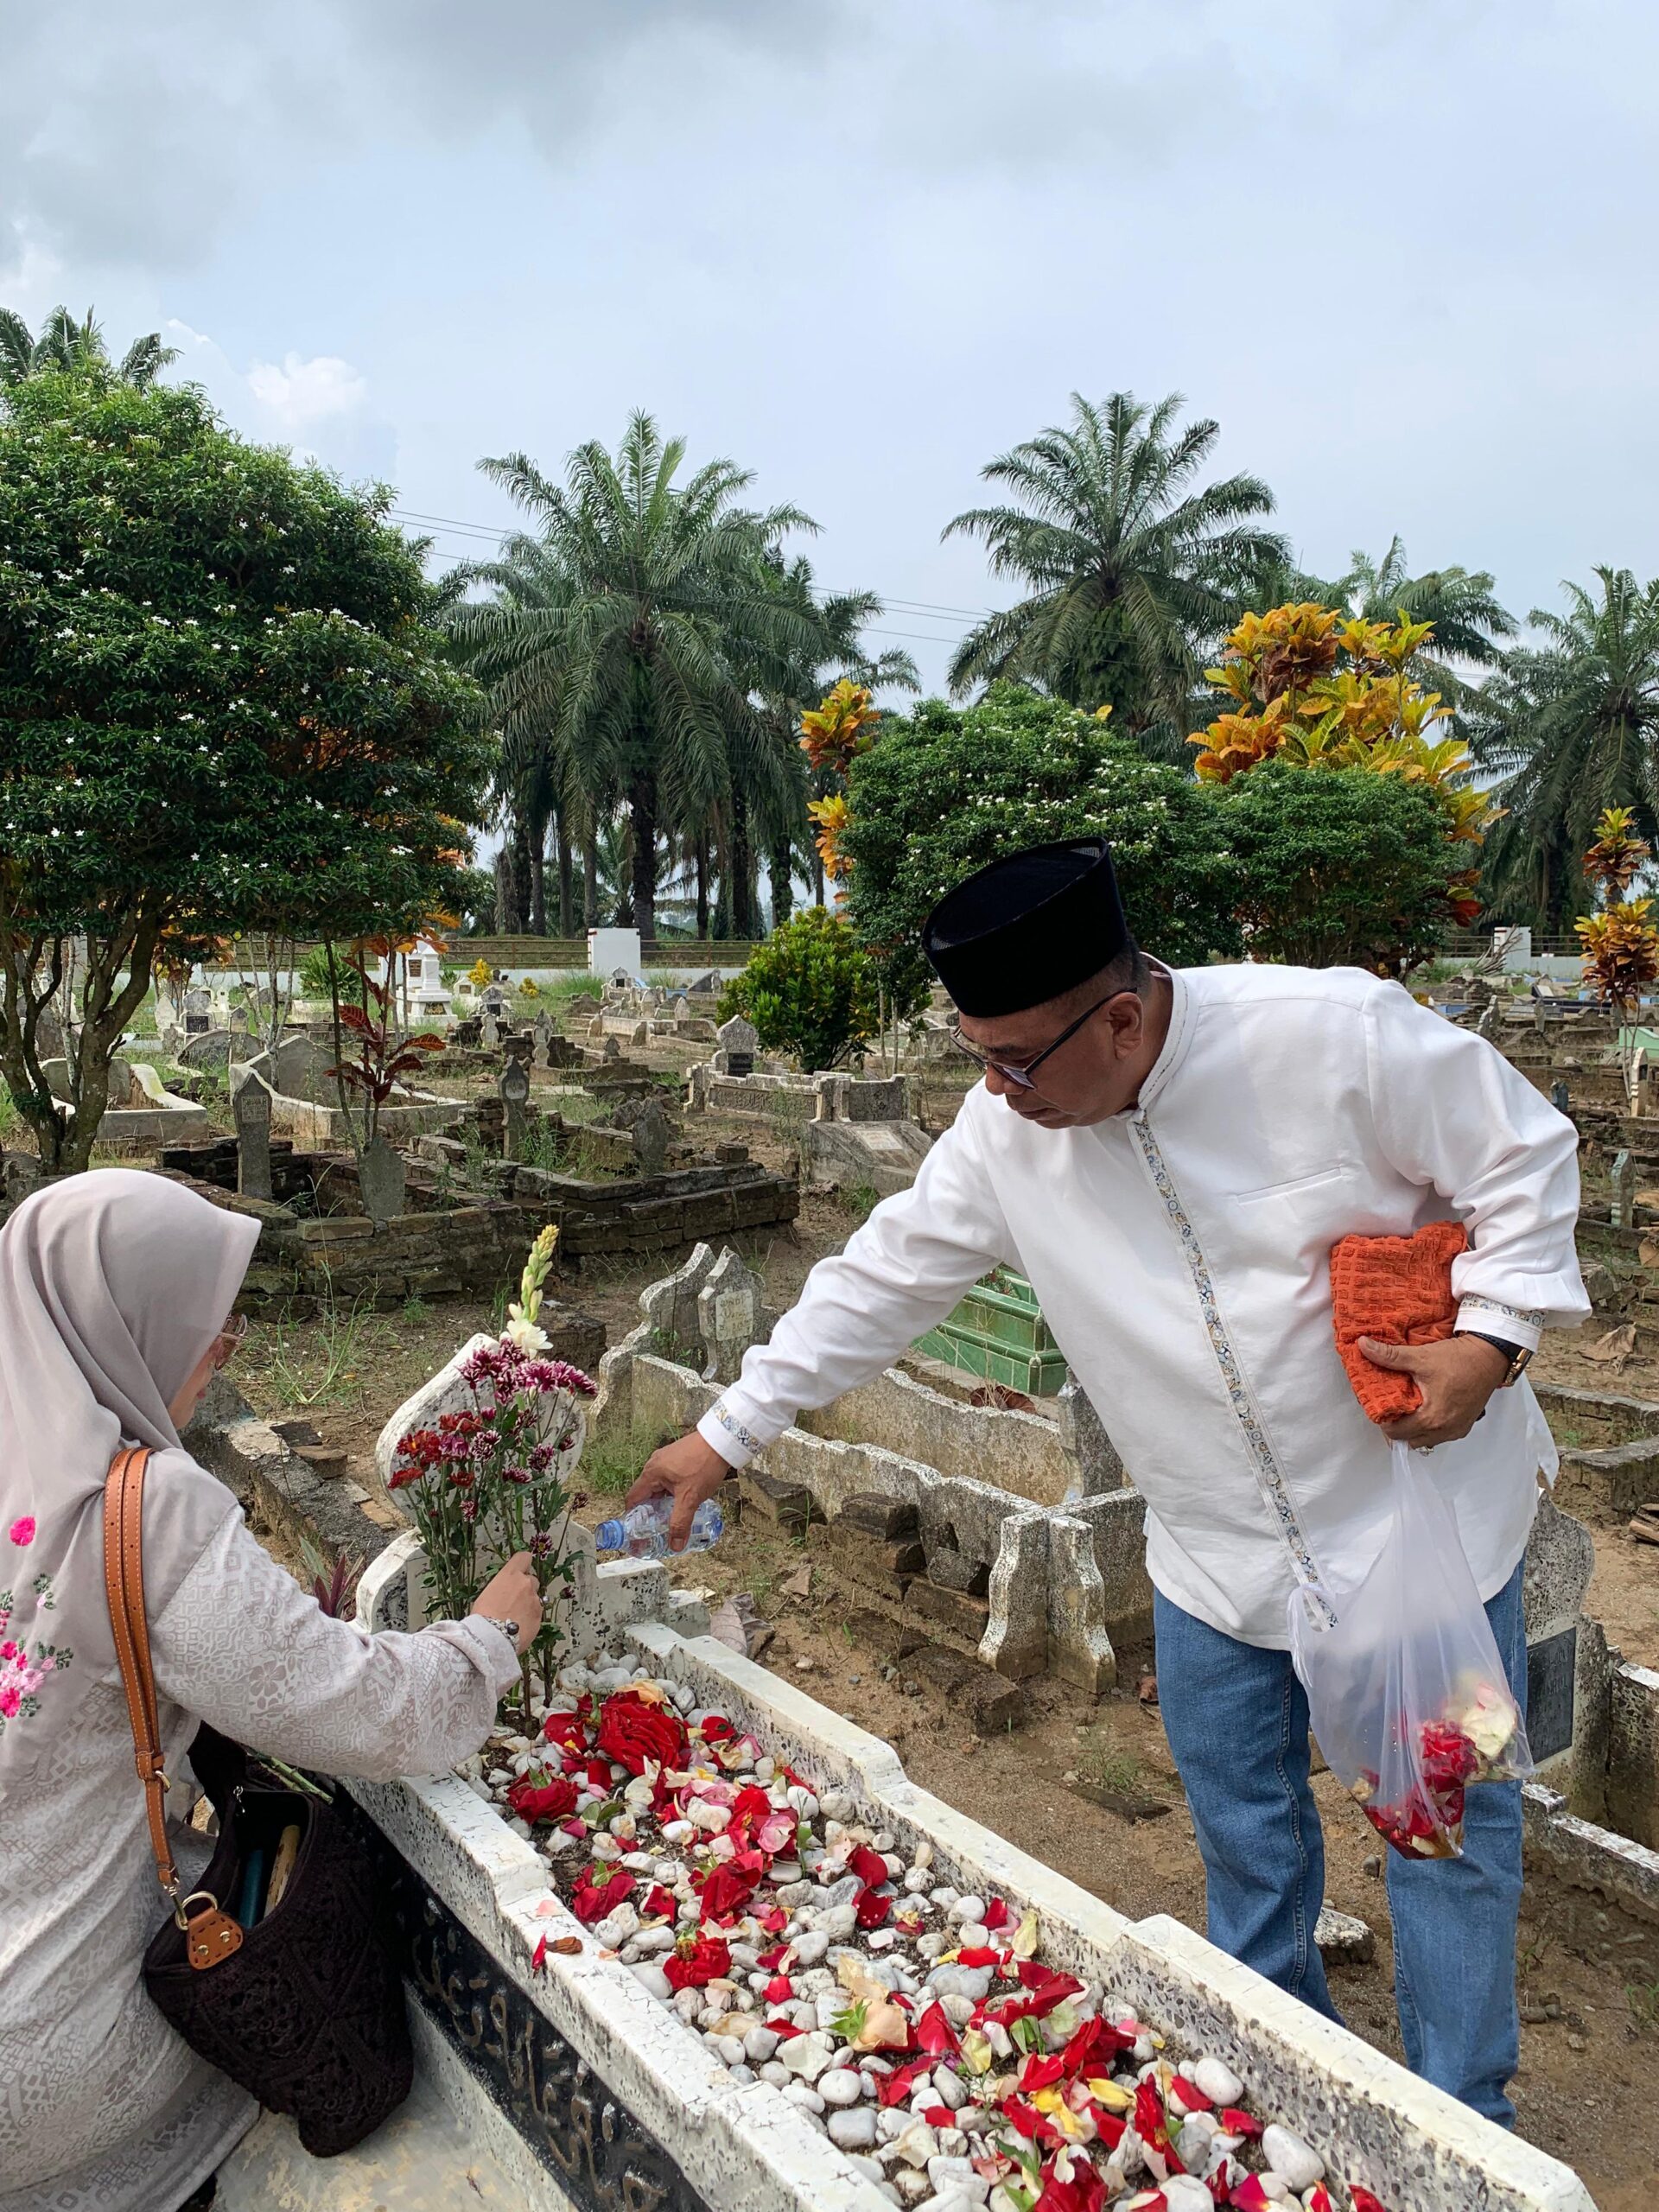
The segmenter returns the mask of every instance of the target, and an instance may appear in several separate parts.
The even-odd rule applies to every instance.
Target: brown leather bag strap
[[[137,1448],[118,1451],[112,1460],[105,1490],[104,1525],[106,1594],[133,1738],[137,1772],[144,1787],[149,1838],[160,1884],[177,1908],[181,1885],[167,1834],[164,1806],[167,1789],[145,1608],[143,1573],[142,1503],[149,1452]]]

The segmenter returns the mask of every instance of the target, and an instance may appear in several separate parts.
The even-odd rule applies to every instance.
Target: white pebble
[[[1270,2167],[1282,2176],[1291,2189],[1300,2194],[1322,2178],[1325,2171],[1322,2158],[1298,2134],[1274,2122],[1264,2129],[1262,2139],[1262,2155]]]
[[[1214,2212],[1215,2200],[1205,2182],[1190,2174],[1172,2175],[1159,2186],[1164,2199],[1166,2212]]]
[[[784,2096],[793,2104],[817,2115],[822,2115],[826,2108],[823,2099],[803,2082],[796,2081],[791,2082],[783,2091]]]
[[[817,2086],[818,2094],[829,2106],[849,2107],[859,2102],[862,2095],[861,2078],[855,2068],[842,2065],[831,2068],[820,2075]]]
[[[958,1897],[949,1908],[949,1916],[953,1923],[963,1924],[982,1922],[987,1910],[985,1900],[976,1896],[968,1895]]]
[[[816,1931],[804,1934],[798,1939],[794,1946],[797,1964],[804,1968],[815,1967],[825,1958],[831,1939],[826,1932]]]
[[[714,2049],[728,2067],[743,2064],[745,2058],[745,2045],[741,2039],[728,2035],[720,2035],[711,2038]]]
[[[761,2065],[759,2069],[759,2077],[771,2085],[780,2088],[788,2086],[791,2079],[786,2069],[779,2062],[774,2059]]]
[[[779,2044],[780,2038],[777,2031],[758,2025],[747,2031],[743,2039],[744,2054],[754,2065],[762,2066],[773,2058]]]
[[[832,2111],[826,2127],[830,2139],[841,2149],[851,2152],[868,2151],[876,2141],[876,2114],[867,2107],[855,2107]]]
[[[673,1993],[666,1975],[659,1967],[648,1962],[634,1965],[630,1969],[644,1988],[658,1999],[668,2000]]]
[[[1236,2107],[1243,2096],[1243,2086],[1239,2077],[1218,2058],[1205,2056],[1191,2069],[1189,2077],[1202,2094],[1217,2107]]]
[[[938,2101],[952,2111],[959,2110],[968,2101],[969,2091],[965,2082],[951,2069],[942,2064],[935,2070],[931,2078]]]

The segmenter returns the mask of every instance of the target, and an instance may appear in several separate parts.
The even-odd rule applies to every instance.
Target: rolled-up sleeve
[[[1576,1128],[1486,1040],[1422,1007],[1399,986],[1379,986],[1367,1005],[1369,1080],[1377,1141],[1385,1156],[1408,1179],[1433,1188],[1451,1205],[1467,1229],[1469,1247],[1452,1264],[1452,1287],[1460,1302],[1459,1325],[1535,1348],[1544,1325],[1571,1325],[1590,1312],[1575,1249],[1580,1195]]]
[[[993,1266],[1015,1259],[1013,1243],[985,1169],[973,1124],[976,1092],[928,1154],[912,1185],[880,1203],[842,1250],[815,1266],[795,1306],[779,1320],[768,1342],[748,1350],[739,1376],[698,1425],[700,1434],[733,1466],[741,1466],[784,1432],[801,1409],[817,1408],[880,1372],[918,1337],[945,1316],[970,1287]]]
[[[500,1628],[477,1618],[435,1624],[414,1634],[367,1634],[353,1624],[328,1616],[261,1547],[236,1511],[227,1517],[149,1630],[159,1694],[250,1748],[328,1773],[377,1779],[442,1773],[479,1748],[491,1730],[499,1695],[519,1678],[518,1662],[511,1640]]]

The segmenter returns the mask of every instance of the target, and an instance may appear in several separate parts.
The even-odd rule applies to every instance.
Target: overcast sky
[[[991,455],[1065,414],[1069,393],[1180,391],[1223,425],[1220,466],[1262,474],[1304,562],[1324,573],[1402,533],[1414,565],[1489,566],[1519,613],[1600,561],[1659,572],[1655,248],[1656,8],[1643,0],[1397,0],[1390,11],[1320,0],[290,0],[0,1],[0,299],[36,321],[55,302],[96,308],[114,345],[160,327],[236,427],[395,486],[400,511],[497,527],[510,510],[474,470],[478,456],[522,447],[550,468],[581,439],[615,441],[635,404],[689,437],[692,461],[725,454],[757,470],[756,499],[798,502],[823,525],[810,556],[823,584],[875,588],[891,602],[879,643],[904,639],[937,685],[951,642],[992,594],[976,544],[938,538]],[[455,556],[490,542],[439,533]]]

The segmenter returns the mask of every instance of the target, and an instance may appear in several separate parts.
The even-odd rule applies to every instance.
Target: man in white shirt
[[[958,1008],[960,1040],[987,1071],[909,1189],[882,1203],[842,1251],[816,1266],[798,1302],[694,1432],[652,1455],[631,1498],[671,1493],[678,1543],[697,1504],[794,1420],[883,1370],[1000,1262],[1020,1269],[1147,1503],[1147,1566],[1154,1586],[1160,1704],[1207,1868],[1209,1933],[1219,1944],[1334,2018],[1313,1935],[1323,1886],[1323,1844],[1308,1778],[1307,1705],[1288,1662],[1287,1601],[1302,1585],[1351,1586],[1381,1547],[1390,1509],[1389,1438],[1430,1450],[1518,1698],[1525,1695],[1520,1568],[1549,1440],[1522,1370],[1545,1323],[1587,1312],[1576,1258],[1576,1132],[1492,1048],[1368,973],[1243,965],[1171,971],[1144,957],[1129,935],[1103,840],[1037,848],[995,863],[952,892],[930,916],[923,944]],[[1519,1785],[1487,1784],[1469,1792],[1462,1859],[1416,1865],[1389,1853],[1399,2010],[1408,2063],[1491,2118],[1513,2119],[1504,2088],[1518,2057],[1513,1950],[1522,1874]],[[1452,1265],[1458,1333],[1426,1347],[1364,1346],[1378,1363],[1409,1371],[1422,1395],[1418,1410],[1385,1433],[1363,1415],[1336,1352],[1328,1253],[1343,1235],[1402,1235],[1450,1217],[1465,1223],[1470,1247]]]

